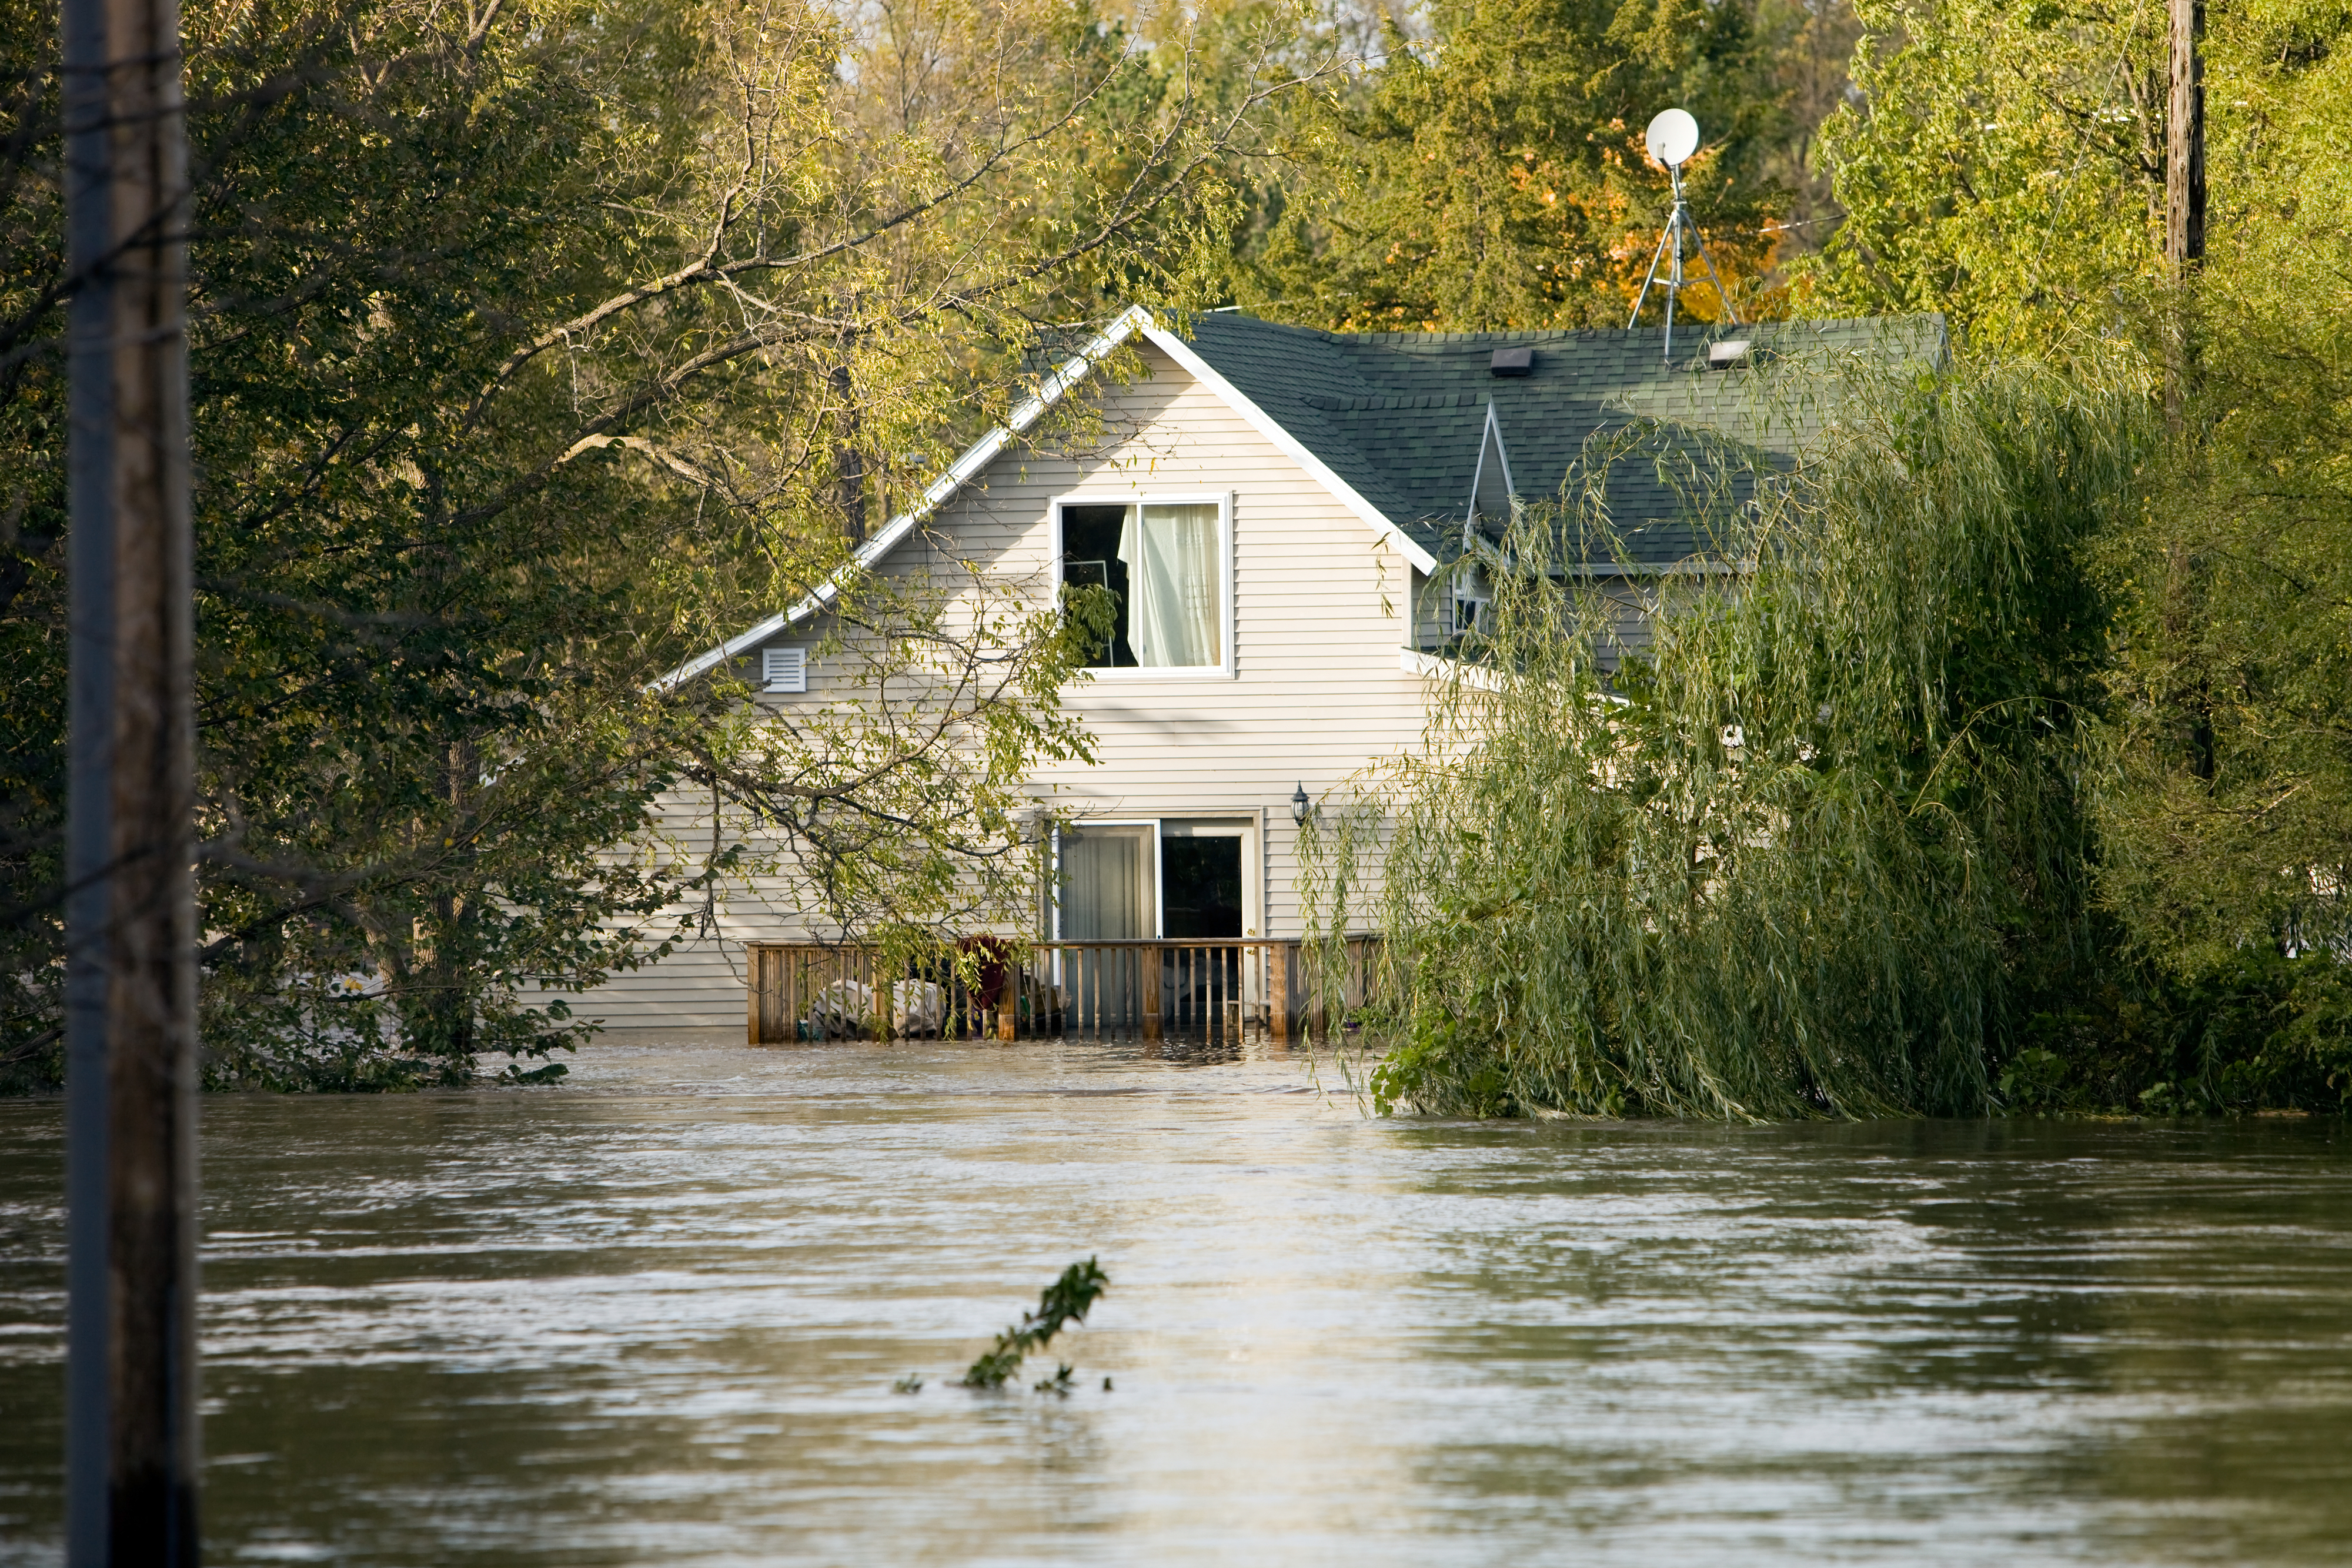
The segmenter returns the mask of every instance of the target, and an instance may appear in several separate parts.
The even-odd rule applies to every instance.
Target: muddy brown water
[[[214,1564],[1002,1564],[2339,1563],[2352,1559],[2352,1140],[2336,1122],[2100,1125],[2000,1123],[1727,1127],[1370,1121],[1289,1056],[1224,1060],[1082,1047],[911,1044],[815,1048],[593,1047],[567,1088],[372,1098],[215,1098],[205,1104],[205,1537]],[[60,1103],[0,1103],[0,1563],[60,1562]],[[1078,1368],[1075,1396],[973,1395],[950,1380],[1059,1268],[1091,1252],[1114,1280],[1093,1321],[1057,1348]]]

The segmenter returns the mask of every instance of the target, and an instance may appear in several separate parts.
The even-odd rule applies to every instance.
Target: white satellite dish
[[[1669,171],[1674,202],[1652,263],[1628,319],[1629,331],[1638,323],[1643,307],[1653,287],[1660,287],[1665,295],[1665,329],[1662,340],[1662,354],[1672,364],[1673,331],[1678,295],[1690,282],[1685,277],[1683,243],[1685,234],[1696,242],[1698,258],[1714,286],[1724,314],[1734,326],[1739,322],[1737,310],[1707,256],[1703,237],[1692,223],[1679,167],[1695,154],[1700,141],[1699,126],[1691,115],[1679,108],[1668,108],[1656,115],[1644,131],[1647,153]],[[1743,358],[1748,343],[1744,340],[1736,344],[1741,354],[1727,353],[1736,345],[1727,341],[1710,350],[1710,362],[1729,365]]]
[[[1645,143],[1650,155],[1659,162],[1671,169],[1688,160],[1697,149],[1700,138],[1699,127],[1692,115],[1678,108],[1668,108],[1655,116],[1645,130]]]

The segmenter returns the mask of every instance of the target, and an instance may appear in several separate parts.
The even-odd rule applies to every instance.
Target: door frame
[[[1152,906],[1150,912],[1150,939],[1158,939],[1164,930],[1164,900],[1160,850],[1160,818],[1121,818],[1086,819],[1067,825],[1072,831],[1082,831],[1091,828],[1143,828],[1149,830]],[[1063,913],[1061,894],[1063,827],[1057,825],[1052,831],[1049,941],[1067,940],[1063,929]]]
[[[1171,813],[1160,819],[1161,841],[1169,837],[1233,837],[1241,841],[1243,934],[1234,940],[1249,941],[1264,939],[1265,920],[1263,810],[1223,812]],[[1164,890],[1160,895],[1164,907]]]

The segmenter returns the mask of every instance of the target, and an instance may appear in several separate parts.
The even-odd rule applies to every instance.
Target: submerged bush
[[[2146,392],[2120,371],[2107,378],[2011,364],[1945,371],[1785,371],[1779,396],[1827,413],[1822,434],[1789,460],[1696,431],[1629,422],[1591,442],[1552,506],[1527,510],[1487,559],[1494,619],[1455,665],[1422,751],[1361,781],[1357,801],[1310,837],[1310,919],[1326,943],[1368,927],[1385,936],[1362,1018],[1387,1051],[1371,1079],[1376,1104],[1450,1113],[1678,1113],[1726,1117],[1981,1113],[1991,1105],[2010,1040],[2038,994],[2075,985],[2091,959],[2090,846],[2078,792],[2105,623],[2084,557],[2089,537],[2129,504],[2148,436]],[[1625,532],[1607,507],[1612,472],[1645,465],[1676,486],[1705,538],[1706,570],[1623,580],[1664,611],[1642,657],[1617,652],[1628,590],[1559,569],[1601,548],[1630,565]]]
[[[998,1389],[1017,1372],[1028,1354],[1044,1350],[1070,1322],[1083,1323],[1095,1302],[1108,1290],[1109,1281],[1094,1256],[1068,1267],[1041,1295],[1039,1307],[997,1335],[991,1349],[974,1361],[961,1382],[962,1386],[978,1389]],[[1061,1363],[1055,1375],[1034,1385],[1035,1392],[1067,1395],[1073,1388],[1074,1367]]]

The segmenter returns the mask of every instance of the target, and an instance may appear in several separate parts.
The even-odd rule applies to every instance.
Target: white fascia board
[[[1482,434],[1482,461],[1486,436],[1491,435],[1501,469],[1505,492],[1508,497],[1517,497],[1517,492],[1509,465],[1507,447],[1494,400],[1490,397],[1486,402],[1485,430]]]
[[[1436,571],[1435,559],[1299,442],[1296,437],[1224,378],[1177,336],[1145,319],[1142,327],[1145,337],[1205,386],[1301,467],[1425,575]]]
[[[1401,650],[1400,665],[1402,673],[1442,684],[1458,679],[1465,685],[1477,690],[1498,691],[1504,688],[1501,676],[1494,670],[1407,647]]]
[[[1014,435],[1026,430],[1092,371],[1097,363],[1139,329],[1151,330],[1149,315],[1141,307],[1131,307],[1038,386],[1037,392],[1016,406],[1005,423],[995,426],[964,451],[926,490],[917,505],[891,520],[856,550],[850,562],[786,611],[768,618],[646,685],[648,694],[669,691],[743,653],[832,602],[850,578],[873,566],[912,532],[919,523],[970,482],[1004,450]]]
[[[1496,693],[1505,690],[1507,677],[1504,673],[1439,655],[1432,655],[1409,647],[1401,650],[1401,667],[1406,674],[1420,676],[1428,681],[1442,684],[1458,679],[1465,687]],[[1612,708],[1631,706],[1630,699],[1613,693],[1602,692],[1595,694],[1597,700]]]

